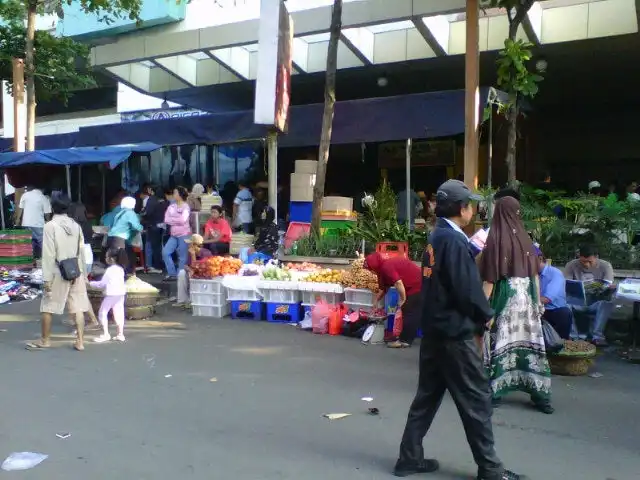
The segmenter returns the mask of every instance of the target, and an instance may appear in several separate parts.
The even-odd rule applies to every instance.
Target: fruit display
[[[237,274],[243,264],[241,260],[230,257],[213,256],[197,262],[191,266],[193,274],[192,273],[193,278],[200,279],[207,279],[221,276]]]
[[[341,282],[344,287],[356,289],[364,289],[376,292],[379,290],[379,285],[378,278],[376,274],[364,268],[364,259],[361,258],[353,261],[349,270],[343,272]]]
[[[317,283],[334,283],[338,284],[341,283],[343,272],[338,270],[327,269],[323,269],[316,272],[304,278],[304,281],[308,282]]]
[[[141,294],[144,293],[157,293],[160,291],[152,285],[148,283],[143,281],[136,276],[132,276],[125,282],[126,292],[129,293]]]
[[[262,277],[264,280],[287,281],[291,281],[292,279],[290,272],[286,269],[278,268],[280,267],[271,266],[265,268],[262,273]]]
[[[291,271],[308,272],[315,272],[321,269],[318,265],[308,262],[305,262],[297,264],[289,263],[286,266],[287,269]]]

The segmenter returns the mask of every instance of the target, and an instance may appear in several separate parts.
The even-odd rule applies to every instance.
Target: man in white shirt
[[[34,256],[36,258],[40,258],[42,249],[43,230],[45,222],[45,216],[51,215],[51,206],[48,198],[38,189],[32,186],[28,186],[26,191],[20,199],[18,215],[21,220],[21,225],[31,231]]]
[[[237,228],[241,228],[244,233],[248,234],[252,233],[253,225],[253,218],[252,211],[254,199],[252,194],[248,187],[242,183],[238,183],[239,190],[234,200],[233,213],[233,226]]]

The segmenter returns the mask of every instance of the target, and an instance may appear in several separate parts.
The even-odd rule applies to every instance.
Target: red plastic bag
[[[393,334],[395,337],[399,337],[402,332],[403,328],[403,320],[402,311],[399,307],[396,312],[394,317],[393,330]]]
[[[312,329],[313,333],[320,334],[324,334],[328,333],[329,321],[331,313],[330,307],[325,301],[321,300],[314,305],[312,309]]]

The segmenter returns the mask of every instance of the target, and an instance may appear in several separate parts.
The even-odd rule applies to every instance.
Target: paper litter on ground
[[[48,458],[48,455],[30,452],[13,452],[4,461],[0,467],[3,471],[14,471],[31,469],[38,465]]]
[[[349,416],[351,416],[351,414],[345,413],[332,413],[328,414],[325,414],[322,416],[330,420],[337,420],[345,418]]]

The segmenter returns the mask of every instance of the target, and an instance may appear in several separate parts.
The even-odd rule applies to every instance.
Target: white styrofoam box
[[[295,173],[305,173],[316,174],[318,162],[314,160],[295,160]]]
[[[342,285],[334,283],[326,283],[314,282],[298,281],[298,290],[305,292],[334,293],[343,293],[344,289],[343,289]]]
[[[640,279],[628,278],[619,283],[616,294],[616,298],[620,300],[625,300],[635,302],[640,301]]]
[[[322,207],[322,211],[329,211],[333,212],[340,211],[353,211],[353,198],[332,196],[323,198]]]
[[[200,317],[204,317],[223,318],[230,315],[231,311],[230,304],[226,303],[223,305],[218,306],[206,305],[196,305],[192,304],[192,310],[193,316]]]
[[[222,283],[222,277],[214,279],[198,279],[190,278],[190,294],[198,293],[197,294],[203,293],[210,294],[220,294],[224,293],[224,289]]]
[[[316,174],[300,173],[291,173],[291,179],[290,184],[291,188],[304,187],[309,188],[309,187],[313,188],[315,184],[316,180]]]
[[[194,304],[202,306],[221,306],[227,303],[226,296],[226,292],[222,293],[200,293],[190,292],[190,300],[192,305]]]
[[[262,298],[258,291],[254,290],[243,290],[228,288],[227,292],[227,297],[228,301],[261,301]]]
[[[369,306],[373,307],[374,305],[376,294],[370,290],[360,289],[353,289],[348,288],[344,289],[345,297],[345,303],[350,305],[365,306]]]
[[[262,300],[266,303],[281,303],[292,304],[300,302],[300,292],[293,290],[278,290],[274,289],[272,290],[263,290],[264,300]]]
[[[291,187],[290,194],[290,201],[295,202],[313,202],[313,187]]]
[[[302,306],[310,306],[315,305],[319,301],[323,301],[328,304],[332,305],[336,305],[340,304],[343,300],[344,296],[340,293],[317,292],[309,291],[302,291]]]

